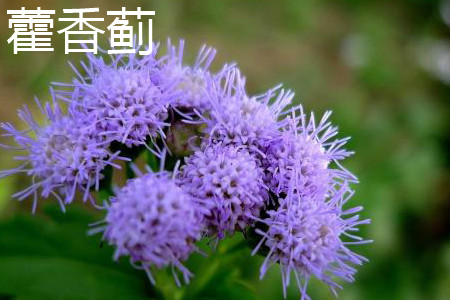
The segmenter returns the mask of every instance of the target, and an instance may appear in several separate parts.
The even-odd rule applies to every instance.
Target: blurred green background
[[[13,32],[8,27],[7,9],[33,8],[55,9],[59,18],[63,8],[99,7],[106,18],[106,10],[134,9],[138,6],[154,11],[154,38],[163,41],[168,37],[186,39],[188,56],[192,58],[203,43],[218,48],[215,70],[226,61],[235,61],[247,77],[249,92],[260,92],[280,82],[296,91],[296,98],[307,110],[322,113],[328,109],[334,110],[332,121],[340,127],[341,136],[353,136],[349,146],[357,153],[344,164],[359,177],[360,181],[350,205],[365,205],[363,215],[374,221],[362,231],[364,236],[375,240],[374,244],[352,248],[371,260],[359,270],[354,284],[346,284],[338,299],[450,299],[450,228],[449,123],[450,77],[450,1],[412,0],[387,1],[353,0],[316,1],[310,0],[284,0],[276,1],[244,0],[222,1],[200,0],[168,1],[107,0],[97,1],[34,1],[0,0],[0,119],[0,121],[20,124],[14,112],[24,103],[31,103],[33,95],[48,101],[48,82],[69,81],[72,75],[65,61],[78,61],[81,56],[64,54],[64,39],[56,33],[53,39],[55,53],[27,52],[13,55],[13,47],[5,42]],[[99,246],[99,237],[86,237],[87,224],[96,218],[95,213],[74,209],[66,216],[51,207],[43,209],[31,218],[29,205],[11,200],[11,194],[27,184],[27,178],[14,177],[0,180],[0,299],[142,299],[165,296],[175,299],[226,299],[282,299],[281,280],[277,267],[262,281],[258,281],[258,270],[262,257],[249,257],[249,249],[234,251],[235,239],[223,244],[218,253],[207,259],[193,258],[188,264],[196,275],[190,286],[177,291],[169,279],[160,279],[160,291],[153,292],[143,273],[133,271],[124,260],[118,265],[111,263],[111,249]],[[313,299],[334,299],[325,285],[313,279],[309,291]],[[1,149],[0,164],[3,168],[17,167],[10,152]],[[293,281],[287,299],[299,298]],[[55,21],[56,31],[68,25]],[[97,26],[106,30],[106,22]]]

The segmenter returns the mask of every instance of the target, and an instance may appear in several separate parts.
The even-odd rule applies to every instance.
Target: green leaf
[[[113,262],[111,247],[104,245],[100,242],[100,236],[87,236],[88,224],[94,221],[93,216],[72,207],[67,214],[60,213],[53,208],[47,209],[44,215],[34,216],[17,216],[10,220],[0,223],[0,299],[26,299],[30,300],[51,299],[154,299],[161,298],[152,287],[144,272],[133,269],[126,259],[117,263]]]
[[[250,251],[244,238],[240,234],[237,234],[219,242],[218,248],[207,256],[209,257],[191,256],[186,266],[194,272],[195,276],[189,285],[185,289],[184,300],[197,299],[256,299],[256,294],[244,280],[247,267],[252,266],[249,263]],[[204,239],[200,248],[211,247],[203,244],[208,241]],[[206,252],[206,249],[201,249]]]

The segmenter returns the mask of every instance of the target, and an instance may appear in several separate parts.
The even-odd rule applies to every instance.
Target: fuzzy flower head
[[[230,146],[226,147],[216,145],[197,151],[186,160],[186,164],[183,168],[181,181],[183,188],[199,200],[209,210],[204,217],[206,225],[211,235],[216,236],[220,239],[224,237],[226,232],[232,233],[236,230],[243,230],[250,224],[251,216],[259,216],[259,212],[267,200],[267,193],[262,183],[262,173],[253,156],[243,149]]]
[[[194,244],[201,236],[201,229],[196,206],[191,197],[182,190],[167,172],[149,173],[137,178],[129,180],[125,186],[112,199],[111,203],[107,209],[106,224],[104,234],[105,239],[117,248],[114,255],[115,260],[124,255],[129,255],[133,264],[140,264],[149,276],[150,280],[154,283],[150,270],[151,265],[159,268],[170,266],[178,268],[182,273],[185,281],[188,282],[192,274],[181,264],[196,248]],[[174,271],[174,277],[179,285],[179,281]]]
[[[111,140],[125,144],[129,147],[144,144],[147,139],[162,134],[162,129],[169,124],[164,123],[168,116],[167,108],[171,101],[176,95],[173,82],[165,85],[155,83],[159,71],[157,67],[158,61],[152,56],[140,59],[133,56],[112,58],[112,62],[107,64],[100,58],[88,53],[88,66],[83,63],[85,76],[82,76],[75,68],[78,78],[74,79],[71,91],[60,90],[57,94],[60,98],[71,102],[73,106],[84,111],[96,126],[99,135],[106,136]]]
[[[161,82],[175,82],[175,89],[180,92],[176,98],[170,103],[172,107],[179,109],[195,109],[199,111],[204,111],[210,107],[208,100],[208,90],[211,86],[212,75],[208,70],[216,54],[216,50],[212,48],[204,46],[200,49],[195,62],[191,67],[184,64],[184,41],[180,40],[178,47],[168,40],[167,46],[168,52],[166,56],[162,58],[162,63],[159,65],[161,70],[158,74],[158,80]]]
[[[261,268],[261,277],[263,277],[271,265],[278,263],[281,269],[284,296],[286,296],[286,289],[289,284],[291,272],[293,271],[303,299],[309,299],[306,293],[306,289],[309,279],[313,275],[327,284],[334,293],[342,287],[331,279],[336,276],[341,277],[344,281],[353,282],[356,271],[351,265],[361,265],[367,259],[350,251],[346,246],[352,244],[362,244],[370,242],[348,232],[358,230],[356,226],[369,223],[369,220],[360,220],[358,214],[345,219],[346,215],[357,213],[362,207],[358,207],[344,211],[341,206],[351,195],[347,186],[343,186],[328,202],[321,202],[303,197],[297,193],[288,194],[285,199],[280,199],[280,205],[278,209],[267,212],[268,218],[261,221],[268,227],[267,231],[256,230],[263,238],[254,250],[254,254],[263,246],[268,253]]]
[[[10,124],[2,124],[2,128],[6,131],[8,136],[13,137],[21,150],[27,151],[25,155],[16,157],[16,159],[24,161],[23,165],[17,169],[1,172],[0,177],[20,172],[26,172],[33,180],[33,184],[15,195],[20,201],[31,195],[34,195],[33,212],[36,207],[38,190],[41,190],[41,196],[46,198],[52,195],[58,199],[63,209],[65,204],[71,203],[78,188],[84,193],[84,200],[89,199],[89,189],[94,186],[98,189],[99,181],[102,177],[101,172],[106,165],[114,165],[111,161],[116,158],[118,154],[110,154],[103,140],[94,134],[92,127],[86,120],[84,115],[63,115],[60,109],[56,106],[54,112],[48,104],[45,110],[41,109],[42,113],[46,115],[48,122],[47,126],[39,126],[36,122],[27,108],[19,112],[19,116],[29,125],[29,129],[25,131],[19,131]]]
[[[308,122],[300,107],[301,112],[298,118],[294,115],[287,119],[287,124],[284,131],[280,133],[278,137],[269,141],[264,151],[263,165],[266,171],[266,183],[275,194],[286,193],[292,189],[305,196],[323,198],[331,191],[344,182],[357,182],[356,177],[343,168],[338,161],[353,154],[342,148],[349,138],[330,140],[337,135],[337,128],[333,127],[328,120],[330,113],[326,113],[317,126],[313,114]],[[334,162],[339,168],[335,170],[329,166]]]
[[[262,95],[251,97],[247,96],[245,89],[245,78],[242,77],[238,69],[234,68],[228,68],[222,75],[222,79],[218,80],[222,85],[214,89],[214,93],[211,93],[210,98],[212,109],[204,118],[206,125],[205,131],[207,138],[206,142],[209,144],[216,144],[221,143],[225,145],[244,146],[248,148],[252,152],[260,150],[262,141],[268,140],[276,136],[281,125],[279,119],[285,109],[290,103],[294,95],[289,91],[282,90],[276,95],[279,86],[272,89]]]

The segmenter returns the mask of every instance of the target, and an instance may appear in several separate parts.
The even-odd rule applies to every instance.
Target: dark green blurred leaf
[[[73,208],[65,215],[52,208],[43,215],[35,216],[17,216],[13,219],[0,223],[0,299],[52,299],[150,299],[156,294],[152,292],[151,286],[144,273],[138,271],[129,266],[127,260],[117,264],[112,261],[112,249],[105,245],[101,245],[99,236],[87,236],[88,223],[93,221],[92,216]]]

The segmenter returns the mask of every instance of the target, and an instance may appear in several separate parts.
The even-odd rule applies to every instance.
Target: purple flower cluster
[[[193,65],[186,65],[183,58],[184,42],[175,45],[168,41],[166,54],[161,54],[157,44],[151,56],[113,55],[109,60],[89,54],[79,70],[73,67],[76,75],[72,82],[55,84],[54,110],[49,104],[42,110],[48,123],[40,127],[26,108],[19,115],[29,126],[29,130],[19,131],[10,124],[1,124],[3,128],[27,154],[15,158],[25,161],[19,168],[1,172],[0,177],[24,171],[33,179],[32,185],[16,195],[21,200],[33,194],[35,208],[39,190],[42,197],[55,196],[63,206],[73,201],[77,192],[82,192],[84,201],[95,198],[89,193],[104,187],[105,167],[112,166],[118,168],[117,160],[134,161],[143,150],[161,165],[158,173],[149,168],[145,174],[132,167],[138,176],[130,179],[109,198],[104,200],[105,220],[92,232],[102,232],[105,240],[116,249],[114,257],[129,256],[133,265],[146,271],[153,283],[152,268],[171,267],[178,284],[177,272],[181,272],[186,283],[192,275],[182,264],[194,252],[198,252],[196,242],[205,237],[218,241],[241,231],[254,249],[253,253],[267,255],[259,273],[262,278],[271,265],[279,264],[281,270],[284,295],[293,272],[303,298],[309,298],[305,288],[312,275],[330,286],[333,292],[342,287],[332,280],[337,277],[352,282],[356,271],[353,266],[362,264],[366,259],[350,251],[349,245],[369,242],[355,235],[358,225],[370,223],[359,218],[360,207],[347,209],[343,207],[354,193],[350,185],[357,183],[357,178],[342,166],[341,161],[353,153],[344,148],[348,138],[337,138],[338,130],[329,122],[330,111],[317,121],[314,115],[307,116],[301,107],[293,104],[294,93],[279,86],[257,95],[247,94],[245,78],[234,64],[227,64],[216,73],[210,70],[216,51],[208,47],[202,47]],[[63,113],[59,106],[62,101],[66,103],[68,113]],[[106,182],[107,188],[111,191],[111,183]],[[252,237],[260,241],[251,244]],[[184,151],[170,151],[179,148]]]
[[[73,80],[71,91],[58,90],[56,94],[59,98],[70,102],[71,106],[82,112],[91,124],[95,126],[97,135],[104,136],[109,140],[120,142],[128,146],[144,144],[148,138],[155,137],[162,132],[163,128],[168,125],[165,121],[168,115],[167,107],[177,94],[174,89],[175,83],[167,81],[154,83],[159,76],[158,60],[153,56],[143,59],[139,59],[133,56],[127,57],[114,57],[111,63],[106,64],[103,59],[92,55],[88,55],[88,64],[82,64],[84,73],[77,71],[78,77]]]
[[[133,264],[140,264],[140,268],[144,269],[153,283],[154,281],[150,271],[150,266],[163,267],[170,265],[179,269],[183,274],[184,280],[188,282],[191,274],[180,262],[186,260],[192,252],[196,250],[195,242],[201,238],[201,226],[199,220],[197,205],[176,183],[166,171],[158,173],[146,173],[140,177],[129,180],[125,186],[112,199],[107,209],[106,224],[104,228],[104,237],[112,245],[117,247],[113,258],[117,259],[123,255],[129,255]],[[178,277],[175,277],[179,284]]]
[[[37,123],[27,107],[19,111],[19,116],[29,127],[25,130],[20,130],[8,123],[1,124],[1,128],[6,132],[3,136],[12,136],[18,147],[3,147],[24,151],[25,155],[15,156],[16,160],[24,161],[22,165],[15,169],[0,172],[0,178],[18,173],[25,173],[32,178],[32,184],[22,191],[13,196],[21,200],[33,195],[33,213],[36,209],[39,193],[41,197],[46,198],[50,196],[55,196],[64,211],[66,205],[72,202],[78,189],[82,191],[84,201],[92,199],[89,192],[92,187],[97,188],[102,177],[101,171],[108,165],[117,166],[113,161],[122,158],[116,153],[111,153],[105,145],[105,139],[96,135],[91,125],[81,116],[72,112],[65,115],[56,103],[53,108],[48,102],[44,108],[38,103],[41,112],[48,124],[41,126]]]
[[[331,113],[327,112],[316,125],[314,114],[308,120],[300,106],[298,118],[294,113],[288,117],[286,125],[278,136],[267,143],[264,153],[263,165],[267,173],[267,181],[277,195],[281,192],[286,193],[292,189],[307,197],[314,197],[325,200],[330,191],[345,182],[357,183],[357,178],[341,166],[338,161],[354,154],[342,148],[349,139],[333,139],[337,134],[337,128],[332,126],[328,119]],[[331,163],[336,163],[337,169],[329,167]]]
[[[350,244],[363,244],[371,241],[365,241],[361,238],[350,233],[359,230],[356,226],[369,223],[369,220],[360,220],[358,214],[345,219],[345,216],[353,214],[361,210],[361,206],[345,211],[342,206],[352,194],[347,185],[343,185],[327,202],[321,202],[306,198],[297,191],[292,191],[283,198],[279,199],[279,208],[267,211],[268,218],[260,221],[268,227],[267,232],[259,229],[255,231],[263,237],[254,250],[254,254],[262,247],[266,247],[268,253],[260,271],[261,279],[272,264],[279,263],[281,270],[283,291],[286,296],[286,289],[289,284],[292,270],[303,299],[309,299],[306,292],[306,288],[309,280],[312,275],[328,284],[333,293],[337,295],[336,290],[342,288],[339,284],[333,281],[333,277],[339,277],[348,282],[354,281],[354,275],[357,270],[350,265],[360,265],[367,260],[363,257],[354,253],[346,247]],[[341,240],[343,236],[354,241],[345,242]]]
[[[208,144],[216,144],[240,146],[245,146],[250,152],[259,152],[264,143],[269,141],[277,136],[283,123],[280,119],[294,96],[293,92],[281,90],[277,95],[280,86],[270,90],[261,95],[248,97],[245,87],[245,78],[241,76],[239,69],[235,67],[230,67],[225,69],[216,80],[216,85],[209,96],[212,109],[208,112],[208,116],[204,118],[205,123],[207,126],[206,133],[208,138],[204,141]]]
[[[179,96],[171,102],[171,106],[180,109],[195,109],[199,111],[206,111],[210,106],[208,99],[208,92],[212,90],[212,75],[208,70],[213,60],[216,53],[215,49],[209,47],[203,46],[200,50],[194,64],[190,66],[185,65],[183,60],[184,44],[184,40],[180,40],[178,48],[174,45],[169,40],[167,44],[167,52],[166,62],[162,66],[159,75],[160,82],[175,82],[175,90],[179,92]]]
[[[231,146],[214,145],[198,151],[186,159],[186,164],[183,168],[183,172],[181,180],[182,187],[195,198],[197,198],[207,210],[204,218],[204,222],[210,236],[216,236],[220,239],[224,238],[226,232],[232,233],[236,230],[245,230],[249,223],[250,216],[258,216],[268,198],[267,191],[264,187],[262,180],[262,170],[257,164],[255,158],[250,155],[247,150]]]

